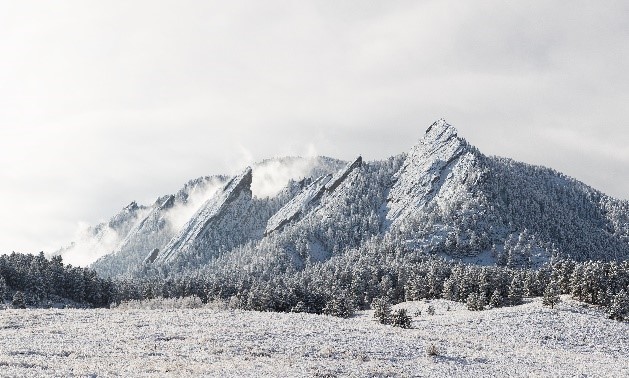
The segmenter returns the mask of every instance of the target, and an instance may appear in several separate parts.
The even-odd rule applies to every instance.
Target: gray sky
[[[54,250],[71,240],[80,222],[93,223],[107,219],[132,200],[151,204],[158,195],[174,192],[188,179],[207,174],[231,173],[252,161],[274,156],[316,153],[346,159],[362,154],[369,161],[408,151],[430,123],[443,116],[484,153],[552,167],[616,197],[629,200],[629,3],[625,1],[531,1],[521,2],[489,1],[90,1],[0,1],[0,195],[4,202],[0,214],[0,252]]]

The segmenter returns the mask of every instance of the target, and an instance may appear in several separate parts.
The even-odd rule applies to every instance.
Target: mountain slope
[[[554,258],[621,260],[629,258],[629,203],[611,198],[584,184],[551,169],[484,155],[460,136],[455,128],[442,119],[431,125],[407,155],[399,155],[383,161],[364,162],[361,157],[347,163],[327,158],[305,159],[290,158],[266,160],[246,170],[212,195],[196,213],[187,214],[186,224],[177,231],[146,239],[149,230],[162,230],[163,215],[174,199],[163,196],[130,232],[122,245],[134,245],[135,260],[123,272],[140,271],[185,272],[199,268],[275,272],[320,263],[353,249],[371,248],[375,245],[402,251],[412,251],[475,262],[521,267],[538,266]],[[121,257],[119,252],[106,257],[109,266],[114,266]],[[104,264],[96,263],[95,268],[108,272]],[[150,265],[149,269],[141,268],[140,259]]]
[[[411,152],[400,170],[396,174],[386,202],[384,229],[395,233],[410,248],[423,248],[431,252],[460,257],[484,255],[485,262],[523,266],[537,265],[553,257],[570,257],[578,260],[597,259],[626,259],[629,255],[629,245],[627,241],[627,202],[612,199],[580,182],[547,168],[520,163],[505,158],[487,157],[458,136],[455,128],[441,120],[432,125]]]
[[[220,228],[224,223],[228,223],[230,227],[225,232],[235,232],[234,228],[236,225],[232,223],[234,214],[227,215],[230,207],[240,207],[239,212],[245,214],[253,193],[251,192],[252,170],[248,166],[242,173],[232,179],[212,197],[206,201],[176,236],[170,240],[162,253],[161,251],[153,261],[157,263],[165,263],[173,260],[177,254],[194,253],[203,248],[208,248],[211,240],[206,237],[211,228]]]
[[[107,254],[92,264],[93,268],[103,275],[112,276],[131,273],[139,266],[146,257],[147,253],[151,251],[162,249],[181,227],[181,219],[187,220],[207,198],[211,196],[228,179],[224,176],[207,176],[192,180],[185,184],[183,188],[173,195],[168,195],[158,198],[150,208],[145,216],[140,218],[130,230],[126,232],[117,245]]]

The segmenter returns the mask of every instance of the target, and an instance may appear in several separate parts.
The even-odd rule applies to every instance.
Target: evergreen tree
[[[499,289],[495,289],[492,295],[489,302],[489,306],[492,308],[497,308],[502,307],[503,303],[503,298],[501,294]]]
[[[550,309],[554,308],[554,304],[555,305],[562,301],[559,294],[560,292],[558,286],[553,280],[546,287],[544,291],[543,300],[543,305],[552,307]]]
[[[26,302],[24,293],[21,291],[17,291],[14,295],[12,301],[12,306],[17,309],[25,309],[26,307]]]
[[[509,287],[509,291],[508,296],[509,305],[513,306],[518,305],[522,303],[523,293],[523,286],[519,275],[515,275],[513,278]]]
[[[485,304],[486,298],[485,300],[484,293],[480,295],[479,295],[475,293],[471,293],[468,297],[466,302],[468,310],[473,311],[480,311],[484,310]]]
[[[393,326],[394,326],[407,329],[411,328],[411,322],[412,320],[410,316],[408,316],[407,311],[406,309],[401,308],[399,309],[393,313],[393,318],[392,322]]]
[[[4,302],[5,297],[7,293],[7,287],[6,282],[3,276],[0,275],[0,304],[3,304]]]
[[[374,318],[378,320],[379,323],[384,324],[390,324],[391,320],[391,305],[388,299],[384,297],[380,297],[373,300],[371,306],[374,311]]]
[[[344,297],[336,297],[327,302],[327,303],[322,312],[327,315],[340,317],[344,318],[348,318],[353,315],[354,309],[349,300]]]
[[[626,292],[622,290],[612,298],[611,303],[607,311],[609,318],[620,321],[629,320],[629,297]]]

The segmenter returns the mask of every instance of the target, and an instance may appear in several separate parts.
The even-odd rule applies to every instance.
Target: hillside
[[[387,239],[398,249],[481,263],[517,267],[538,267],[552,259],[569,258],[579,261],[594,260],[626,260],[629,256],[629,202],[614,199],[578,181],[551,169],[484,155],[460,136],[455,128],[442,119],[431,125],[409,152],[383,161],[364,161],[359,157],[347,163],[327,158],[307,159],[272,159],[261,162],[237,177],[214,176],[198,183],[213,187],[180,219],[177,227],[168,226],[166,220],[170,207],[186,205],[186,195],[160,197],[152,207],[140,207],[117,232],[123,240],[110,253],[92,265],[98,272],[108,276],[143,275],[149,272],[188,272],[198,269],[233,267],[262,259],[282,271],[289,267],[301,269],[311,263],[326,261],[373,240]]]

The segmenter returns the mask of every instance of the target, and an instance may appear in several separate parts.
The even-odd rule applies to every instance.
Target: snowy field
[[[0,310],[0,376],[126,376],[209,376],[348,377],[496,376],[629,377],[629,324],[608,320],[598,311],[565,298],[555,310],[543,307],[538,299],[517,307],[478,312],[468,312],[462,304],[447,301],[409,302],[395,306],[408,308],[411,316],[421,309],[422,315],[414,316],[413,329],[408,330],[379,325],[372,320],[370,312],[362,312],[350,319],[304,314],[257,313],[206,308],[150,310],[127,309],[69,310]],[[439,356],[428,357],[425,349],[434,343]],[[429,304],[435,308],[435,315],[426,315]]]

